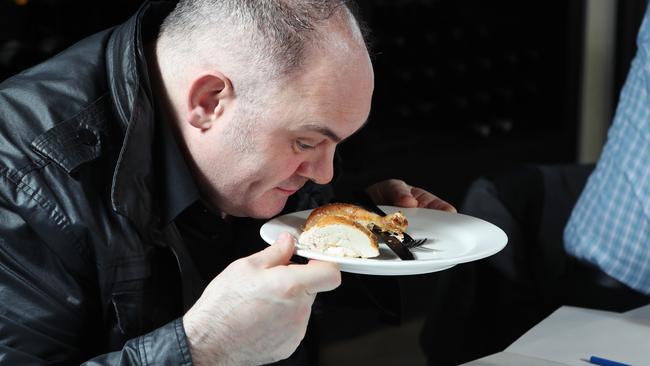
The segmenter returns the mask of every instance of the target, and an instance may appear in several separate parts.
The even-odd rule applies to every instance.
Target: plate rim
[[[500,252],[508,244],[508,236],[500,227],[484,219],[461,213],[455,213],[425,208],[409,208],[386,205],[378,206],[387,212],[401,210],[430,210],[436,215],[457,215],[462,216],[467,220],[480,222],[483,225],[487,224],[499,237],[497,241],[501,244],[496,244],[488,250],[483,250],[476,253],[466,254],[451,258],[433,258],[417,259],[414,261],[392,260],[387,261],[370,258],[361,258],[339,257],[305,249],[296,248],[295,254],[305,258],[325,261],[336,263],[340,266],[358,266],[378,269],[378,272],[384,272],[389,271],[400,272],[396,274],[421,274],[434,272],[450,268],[456,265],[482,259]],[[259,233],[262,239],[269,245],[273,245],[273,242],[265,234],[265,227],[276,220],[282,217],[299,215],[303,216],[308,214],[314,209],[307,209],[292,212],[276,216],[266,221],[260,228]],[[361,273],[342,267],[342,271],[354,273]],[[397,273],[390,273],[373,273],[379,275],[388,275]],[[421,266],[429,268],[425,271],[419,269]],[[407,273],[409,268],[416,270],[412,273]],[[376,263],[382,263],[378,267]]]

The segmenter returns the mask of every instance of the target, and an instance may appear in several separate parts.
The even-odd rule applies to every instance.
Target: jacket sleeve
[[[100,365],[193,365],[182,322],[182,318],[178,318],[162,327],[155,330],[145,335],[133,339],[127,342],[121,351],[101,355],[86,362],[82,365]]]
[[[41,228],[36,228],[26,222],[30,219],[24,211],[10,209],[7,201],[0,196],[0,357],[1,363],[9,365],[78,364],[85,362],[89,365],[191,365],[192,361],[182,324],[181,317],[149,333],[129,340],[120,351],[99,355],[105,351],[106,331],[101,310],[96,282],[78,275],[52,250],[50,238],[45,238]],[[73,245],[69,245],[70,252],[76,250]]]

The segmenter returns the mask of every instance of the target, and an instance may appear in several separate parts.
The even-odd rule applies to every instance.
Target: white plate
[[[383,243],[379,244],[380,255],[372,259],[339,257],[312,250],[297,249],[296,254],[303,257],[337,263],[342,271],[354,273],[377,275],[408,275],[428,273],[443,270],[458,264],[476,260],[492,255],[504,248],[507,242],[507,235],[498,227],[481,219],[461,214],[454,214],[436,210],[417,208],[401,208],[390,206],[380,206],[386,213],[390,214],[399,210],[407,217],[409,224],[407,231],[414,239],[426,238],[430,240],[422,246],[434,250],[430,251],[411,249],[416,259],[405,261],[401,260]],[[305,210],[277,217],[264,224],[260,230],[260,235],[267,243],[272,244],[281,232],[288,232],[297,239],[311,210]]]

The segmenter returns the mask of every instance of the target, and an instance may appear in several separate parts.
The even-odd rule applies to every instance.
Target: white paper
[[[623,314],[570,307],[562,307],[527,333],[506,349],[506,352],[514,353],[530,357],[538,358],[574,366],[585,366],[590,365],[582,360],[594,355],[637,366],[650,366],[650,305],[631,312]]]
[[[501,352],[461,365],[464,366],[538,366],[567,366],[566,364],[525,356],[515,353],[505,352]]]
[[[650,326],[650,305],[646,305],[648,306],[641,307],[627,312],[623,314],[623,317],[632,320],[645,324]]]

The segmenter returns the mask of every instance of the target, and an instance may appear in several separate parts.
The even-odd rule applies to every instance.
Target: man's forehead
[[[324,124],[312,123],[305,123],[298,126],[297,131],[306,131],[318,133],[328,138],[334,142],[339,143],[350,137],[348,136],[344,138],[332,130],[331,128]],[[355,133],[362,128],[367,124],[368,120],[366,119],[363,123],[360,128],[353,132]]]

